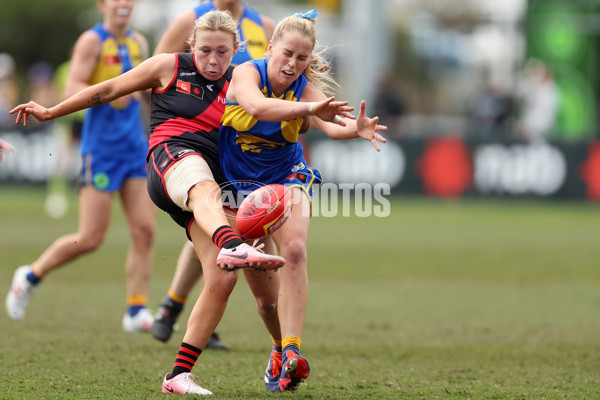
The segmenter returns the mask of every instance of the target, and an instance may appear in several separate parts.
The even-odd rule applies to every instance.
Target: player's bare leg
[[[305,358],[299,355],[303,327],[308,301],[307,245],[310,216],[310,200],[300,188],[292,188],[293,206],[290,216],[280,229],[273,233],[272,236],[281,254],[286,260],[286,268],[281,269],[278,308],[279,318],[281,326],[283,354],[281,374],[279,380],[279,391],[294,390],[300,382],[308,377],[310,370],[308,363]]]
[[[15,320],[19,320],[23,318],[31,296],[35,288],[48,273],[74,260],[80,256],[91,252],[97,249],[103,241],[109,224],[112,198],[112,194],[100,191],[89,185],[80,189],[79,194],[79,219],[77,232],[59,237],[30,265],[22,266],[15,273],[10,291],[6,300],[6,307],[9,317]]]
[[[186,241],[183,246],[177,261],[175,273],[167,294],[156,312],[152,328],[152,334],[158,340],[165,342],[169,340],[175,328],[176,321],[184,307],[193,288],[202,276],[202,266],[195,252],[192,241]]]
[[[131,242],[127,255],[125,268],[127,287],[127,297],[128,311],[123,318],[123,329],[128,332],[146,332],[151,330],[153,320],[153,316],[147,308],[147,296],[154,256],[153,249],[156,215],[156,207],[148,195],[145,179],[131,179],[126,181],[120,191],[121,204],[128,223],[131,237]]]

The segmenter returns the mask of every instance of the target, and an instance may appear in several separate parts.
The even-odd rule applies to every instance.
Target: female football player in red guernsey
[[[152,200],[186,230],[203,265],[205,280],[205,286],[190,315],[186,332],[172,371],[166,375],[163,385],[164,392],[207,394],[211,393],[193,382],[190,371],[224,313],[228,298],[237,281],[237,274],[224,274],[215,264],[226,270],[244,269],[244,273],[257,302],[260,313],[272,337],[281,338],[276,308],[278,274],[271,272],[267,273],[255,270],[271,271],[282,267],[286,261],[281,257],[266,254],[244,243],[230,226],[222,205],[219,184],[223,183],[218,161],[217,139],[221,120],[225,107],[225,97],[231,76],[230,62],[238,47],[237,27],[229,12],[212,11],[197,19],[190,41],[193,53],[158,54],[124,74],[85,89],[52,108],[45,108],[32,101],[14,108],[10,113],[17,113],[17,124],[21,121],[27,126],[29,114],[40,121],[50,120],[92,106],[105,103],[135,91],[152,89],[151,104],[151,132],[148,157],[148,189]]]

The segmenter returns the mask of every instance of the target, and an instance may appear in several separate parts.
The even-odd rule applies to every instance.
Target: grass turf
[[[553,203],[478,201],[445,202],[420,199],[392,199],[392,214],[386,218],[313,218],[309,246],[310,301],[303,337],[303,353],[311,363],[311,377],[293,394],[266,394],[262,380],[270,345],[243,277],[239,282],[218,330],[233,350],[203,352],[194,370],[198,382],[215,393],[214,398],[251,399],[291,396],[300,399],[363,399],[367,398],[438,399],[596,399],[600,397],[600,272],[597,260],[600,217],[597,207],[581,203]],[[16,323],[0,312],[0,398],[29,399],[166,398],[159,390],[163,375],[170,370],[182,337],[190,307],[183,311],[180,331],[165,345],[147,335],[123,333],[119,327],[124,308],[123,262],[128,240],[126,225],[116,201],[112,224],[102,249],[50,274],[33,297],[24,322]],[[2,295],[7,292],[15,268],[36,258],[58,235],[70,232],[77,226],[75,206],[63,220],[52,220],[43,214],[44,193],[40,190],[4,186],[0,188],[0,242]],[[154,269],[149,301],[158,306],[170,282],[176,258],[185,238],[182,231],[163,213],[159,214]]]

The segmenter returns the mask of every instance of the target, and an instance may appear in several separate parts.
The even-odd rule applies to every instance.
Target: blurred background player
[[[47,182],[47,195],[45,203],[45,211],[50,217],[58,219],[64,217],[69,207],[69,189],[73,183],[74,171],[77,171],[78,161],[77,155],[80,143],[85,111],[81,111],[56,119],[52,125],[53,137],[56,155],[54,168]],[[66,98],[64,95],[69,69],[70,61],[66,61],[58,66],[55,71],[53,80],[58,93],[58,101],[62,101]]]
[[[240,0],[215,0],[202,3],[196,7],[181,14],[171,23],[162,36],[155,50],[155,54],[188,51],[189,45],[187,41],[194,28],[195,20],[211,10],[229,11],[237,25],[241,46],[233,57],[231,64],[235,66],[252,59],[263,58],[274,29],[274,22],[269,18],[259,13]],[[152,329],[153,336],[160,341],[168,341],[172,334],[174,325],[186,302],[194,286],[202,276],[202,266],[195,253],[191,242],[187,242],[183,247],[178,260],[174,276],[166,297],[156,313]],[[208,342],[205,349],[229,349],[228,345],[221,341],[220,337],[215,331]]]
[[[80,256],[96,250],[102,243],[109,224],[113,195],[117,191],[129,226],[132,241],[125,263],[127,283],[127,310],[122,320],[122,329],[128,332],[149,331],[154,317],[146,308],[148,288],[152,265],[156,209],[149,197],[146,187],[146,155],[148,144],[142,123],[139,96],[129,95],[89,110],[84,121],[81,150],[82,162],[78,232],[59,237],[39,258],[28,265],[20,267],[15,271],[11,288],[6,299],[6,306],[9,317],[15,321],[23,318],[31,296],[37,286],[48,273]],[[128,28],[130,17],[134,4],[134,0],[99,0],[96,5],[103,16],[103,21],[81,35],[77,41],[73,51],[65,93],[67,97],[91,85],[117,76],[131,69],[143,61],[147,52],[147,43],[144,37]]]

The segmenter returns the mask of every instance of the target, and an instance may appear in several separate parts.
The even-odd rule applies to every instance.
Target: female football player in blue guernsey
[[[247,5],[240,0],[213,0],[201,4],[181,14],[172,21],[161,37],[156,47],[154,54],[166,53],[185,52],[189,50],[189,44],[187,40],[193,30],[195,22],[198,18],[207,12],[215,10],[229,11],[237,24],[240,42],[243,43],[233,57],[231,64],[235,66],[252,59],[263,58],[275,26],[272,20]],[[192,242],[187,241],[180,254],[172,281],[164,300],[156,312],[151,331],[154,337],[159,340],[165,342],[169,340],[173,332],[175,322],[182,311],[192,290],[202,275],[202,267],[195,253]],[[206,349],[229,349],[228,345],[221,341],[220,336],[215,332],[206,345]]]
[[[243,271],[257,302],[260,314],[270,335],[276,338],[281,337],[276,309],[278,295],[273,272],[262,272],[281,268],[285,262],[283,258],[262,253],[257,249],[242,242],[241,238],[231,229],[223,209],[218,183],[223,183],[218,164],[217,143],[221,117],[225,108],[225,95],[231,76],[230,60],[237,48],[237,27],[228,12],[212,11],[198,19],[191,37],[192,53],[160,54],[148,59],[137,67],[120,76],[85,89],[54,107],[48,109],[32,102],[15,107],[10,113],[17,113],[17,124],[22,120],[26,126],[29,114],[42,122],[98,104],[106,103],[129,93],[145,89],[152,89],[150,150],[148,154],[148,190],[153,201],[186,230],[203,265],[205,281],[204,287],[189,317],[187,328],[172,371],[166,375],[163,384],[163,392],[207,394],[211,393],[194,382],[190,372],[202,350],[222,317],[229,297],[237,281],[237,274],[222,272],[217,266],[230,270],[247,267]]]
[[[293,390],[310,372],[308,362],[300,354],[301,338],[308,300],[307,247],[312,191],[313,186],[322,182],[318,170],[307,166],[298,137],[299,130],[309,121],[331,138],[336,140],[360,138],[370,141],[378,151],[380,142],[387,141],[377,132],[387,130],[386,126],[378,125],[378,118],[368,118],[365,114],[365,101],[361,102],[358,116],[355,121],[346,102],[335,102],[333,97],[327,98],[323,92],[333,82],[327,75],[327,69],[321,67],[324,62],[315,50],[316,44],[315,9],[306,14],[287,17],[277,24],[267,51],[267,58],[247,62],[235,68],[227,94],[227,103],[219,138],[219,155],[224,176],[239,191],[248,192],[263,184],[280,183],[290,187],[294,202],[291,214],[282,227],[271,235],[287,264],[280,272],[278,310],[282,339],[281,348],[274,342],[265,377],[267,389],[273,391]]]
[[[33,262],[16,270],[11,288],[6,300],[7,312],[12,319],[19,320],[23,318],[31,296],[38,285],[49,273],[75,259],[96,250],[102,243],[109,225],[112,201],[115,193],[119,194],[123,210],[128,222],[132,242],[125,263],[127,282],[126,286],[128,310],[122,321],[123,329],[128,332],[149,331],[153,320],[152,315],[146,307],[149,282],[153,260],[153,245],[156,209],[149,197],[146,188],[146,155],[148,144],[142,122],[139,94],[132,93],[100,106],[90,109],[85,115],[81,145],[82,169],[80,177],[81,187],[79,191],[79,224],[77,232],[60,237]],[[103,21],[81,35],[74,46],[65,91],[69,96],[91,85],[118,76],[139,64],[147,57],[147,42],[139,33],[127,28],[135,1],[101,0],[96,4],[103,17]]]

